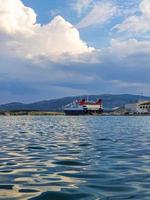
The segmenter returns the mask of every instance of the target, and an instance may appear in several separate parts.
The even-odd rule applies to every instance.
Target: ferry
[[[81,99],[83,100],[76,100],[73,102],[69,104],[64,107],[64,113],[67,115],[88,115],[101,114],[103,110],[102,100],[100,99],[98,99],[98,100],[94,102],[95,101],[89,101],[85,99]]]

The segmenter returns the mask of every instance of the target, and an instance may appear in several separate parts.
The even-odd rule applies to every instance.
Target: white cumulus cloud
[[[116,30],[117,28],[119,32],[123,32],[126,31],[134,33],[145,33],[149,31],[150,31],[150,0],[144,0],[140,3],[139,7],[141,14],[139,15],[133,15],[125,19],[122,23],[115,26]]]
[[[23,3],[19,0],[0,0],[0,31],[3,31],[10,34],[22,33],[26,34],[26,32],[31,32],[35,26],[36,20],[36,13],[30,8],[23,5]]]
[[[111,47],[109,47],[109,52],[118,57],[119,58],[125,58],[129,56],[140,55],[141,58],[143,54],[148,56],[150,52],[150,41],[146,40],[142,41],[139,41],[135,39],[132,39],[121,41],[122,40],[112,39],[111,43]]]
[[[36,14],[33,9],[27,7],[19,0],[0,0],[0,35],[6,35],[7,39],[0,44],[2,49],[2,44],[10,51],[14,54],[23,56],[31,58],[38,56],[45,56],[50,58],[57,59],[63,55],[70,55],[74,56],[82,54],[90,53],[95,49],[88,46],[85,42],[80,39],[80,36],[78,31],[72,24],[68,22],[60,16],[56,16],[52,21],[45,25],[37,24],[36,19]]]
[[[145,18],[150,19],[150,1],[148,0],[143,0],[140,5],[140,8],[142,13]]]

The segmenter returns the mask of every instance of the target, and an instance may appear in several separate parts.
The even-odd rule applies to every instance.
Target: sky
[[[150,95],[150,0],[60,0],[0,0],[0,98],[0,103],[17,102],[22,102],[26,103],[48,99],[57,98],[67,96],[90,94],[121,94],[125,93]]]

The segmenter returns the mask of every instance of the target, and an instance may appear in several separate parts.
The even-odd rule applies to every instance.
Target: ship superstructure
[[[102,113],[103,108],[102,105],[102,101],[103,100],[99,99],[95,102],[93,101],[89,101],[85,99],[81,99],[83,100],[77,100],[69,104],[64,107],[64,111],[66,115],[84,115],[89,114],[93,115],[94,114],[98,114]]]

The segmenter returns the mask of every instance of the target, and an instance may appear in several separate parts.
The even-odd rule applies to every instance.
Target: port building
[[[125,110],[130,113],[134,113],[145,114],[150,114],[150,101],[141,101],[139,102],[126,104],[125,106]]]

